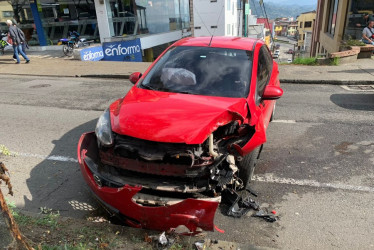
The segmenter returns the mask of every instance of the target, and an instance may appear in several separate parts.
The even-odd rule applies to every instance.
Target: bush
[[[311,57],[313,58],[295,58],[293,62],[293,64],[311,65],[317,65],[317,58]]]
[[[338,66],[339,64],[340,57],[339,59],[339,57],[335,57],[330,61],[330,65],[333,66]]]

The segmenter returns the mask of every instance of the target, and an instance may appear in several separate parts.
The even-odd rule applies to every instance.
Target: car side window
[[[256,104],[259,105],[262,96],[265,88],[269,81],[272,70],[273,61],[271,56],[268,50],[265,45],[260,48],[258,60],[257,77],[257,87],[256,100]]]

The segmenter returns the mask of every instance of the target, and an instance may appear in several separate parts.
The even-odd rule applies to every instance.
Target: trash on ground
[[[253,217],[258,217],[262,218],[267,221],[270,222],[274,222],[278,219],[277,218],[274,214],[270,213],[267,212],[263,210],[259,210],[258,212],[253,215]]]

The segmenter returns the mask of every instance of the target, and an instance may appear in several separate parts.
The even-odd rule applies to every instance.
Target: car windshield
[[[252,64],[252,52],[244,50],[222,48],[202,47],[194,47],[180,46],[169,49],[150,71],[138,87],[148,89],[159,91],[200,95],[225,97],[244,98],[248,96],[251,76]]]

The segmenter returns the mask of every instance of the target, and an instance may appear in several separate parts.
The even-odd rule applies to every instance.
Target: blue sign
[[[94,47],[91,47],[83,49],[80,52],[81,60],[84,61],[98,61],[104,58],[104,54],[102,46],[98,46]]]
[[[137,39],[128,41],[114,42],[103,43],[104,59],[102,60],[109,61],[121,61],[138,62],[142,62],[142,53],[140,40],[139,38]]]

